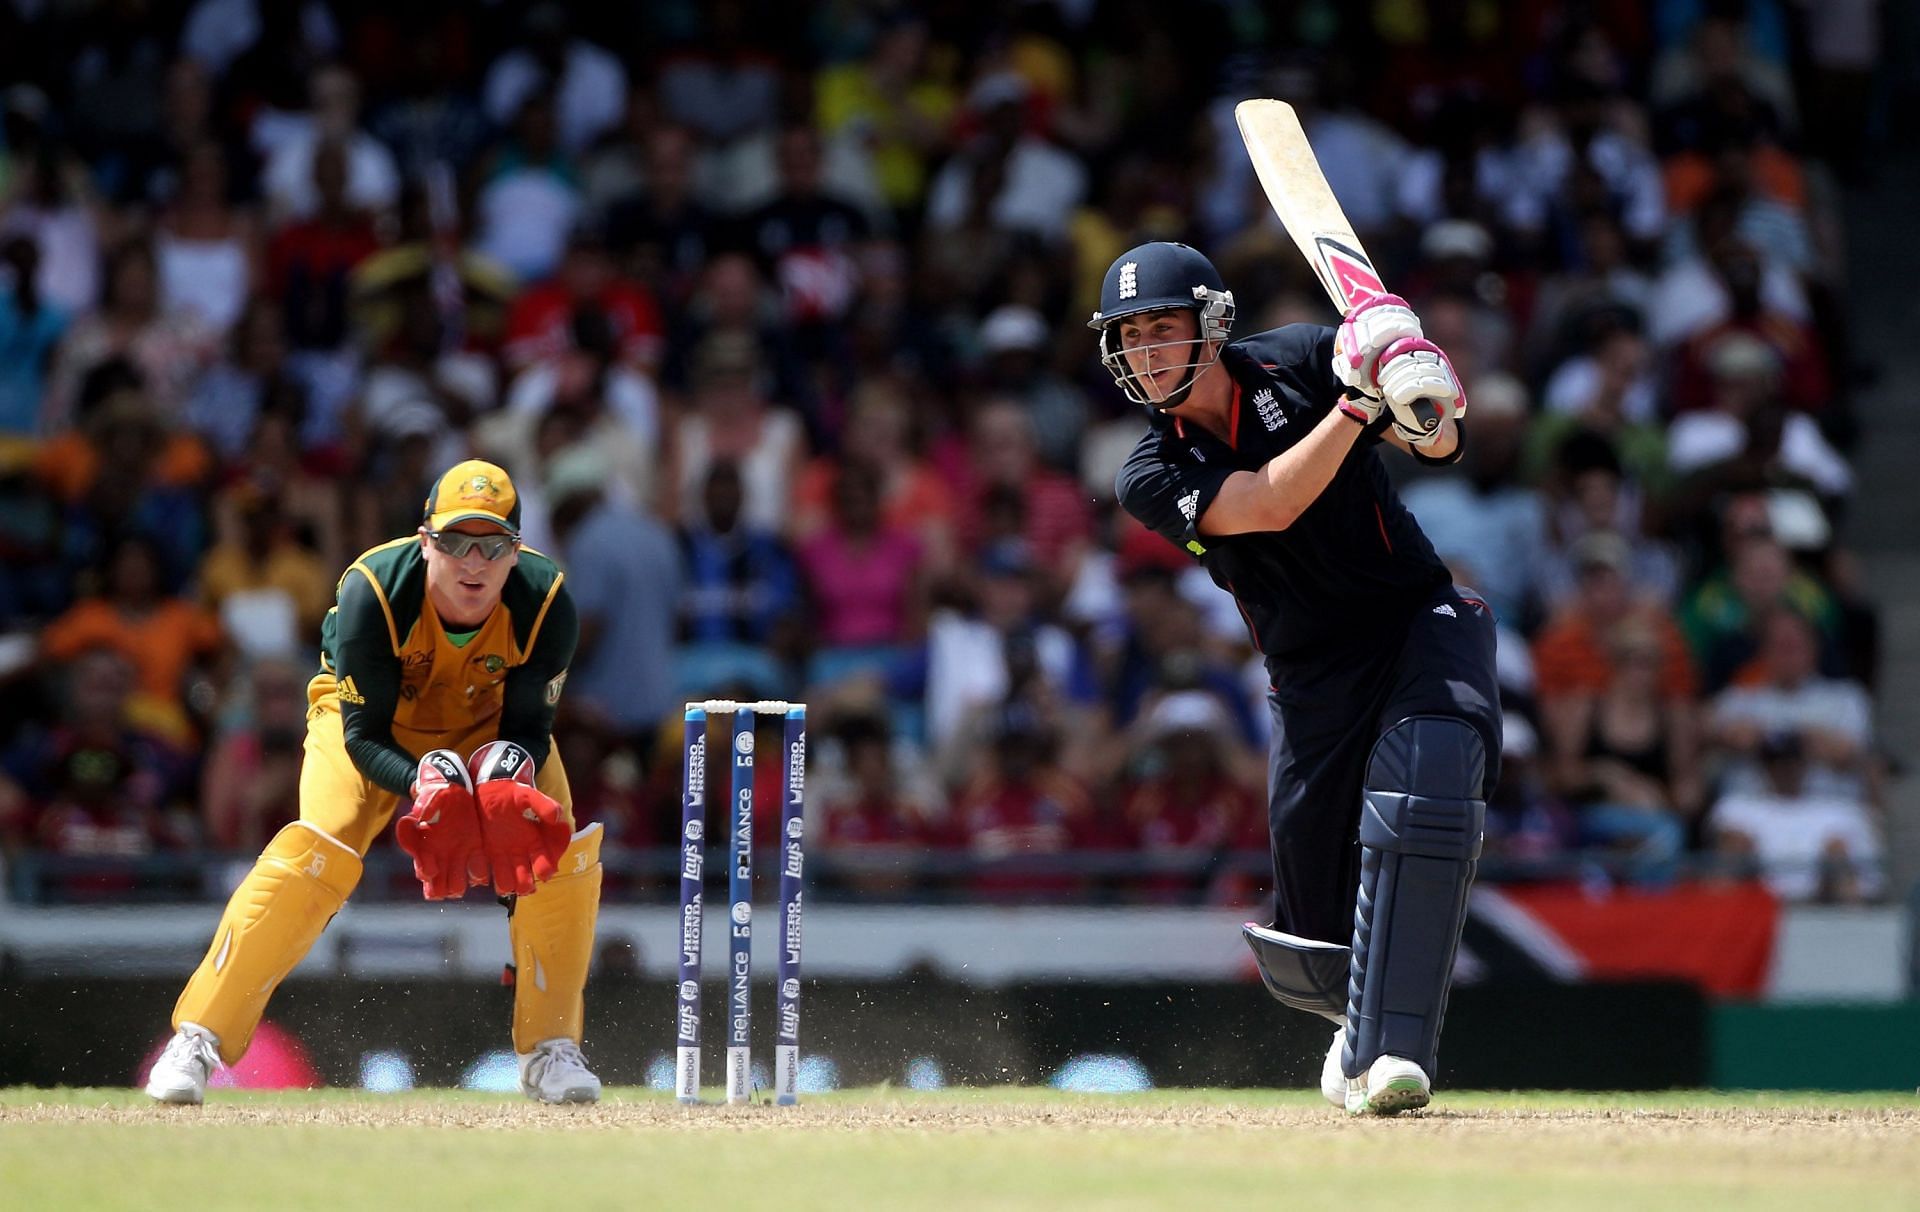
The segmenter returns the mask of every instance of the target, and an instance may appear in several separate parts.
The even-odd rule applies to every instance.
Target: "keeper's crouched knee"
[[[287,824],[272,838],[228,902],[208,950],[176,1004],[173,1025],[191,1021],[219,1037],[222,1059],[231,1065],[241,1057],[275,987],[300,962],[358,883],[363,867],[360,855],[350,846],[304,821]]]
[[[543,1041],[556,1038],[582,1039],[583,989],[592,958],[602,879],[600,856],[603,828],[595,823],[578,831],[560,858],[555,876],[537,885],[535,893],[518,898],[509,924],[516,971],[514,1033],[516,1050],[524,1055]]]

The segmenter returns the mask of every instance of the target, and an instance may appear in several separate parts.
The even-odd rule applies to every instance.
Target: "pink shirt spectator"
[[[823,531],[799,547],[799,561],[820,621],[819,640],[833,646],[890,644],[904,641],[914,585],[923,556],[921,543],[908,533],[884,527],[863,540],[855,540],[836,528]]]

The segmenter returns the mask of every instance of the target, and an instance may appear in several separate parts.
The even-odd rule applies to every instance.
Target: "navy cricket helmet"
[[[1099,310],[1089,319],[1089,327],[1099,331],[1100,359],[1130,399],[1159,408],[1172,408],[1185,400],[1197,375],[1217,360],[1219,349],[1230,337],[1235,311],[1233,297],[1210,260],[1192,246],[1171,242],[1152,242],[1133,248],[1116,259],[1103,279]],[[1197,336],[1188,340],[1136,346],[1136,352],[1183,344],[1190,347],[1185,374],[1179,386],[1157,401],[1129,366],[1120,339],[1118,321],[1129,316],[1176,309],[1193,311],[1197,321]],[[1215,345],[1212,354],[1203,358],[1208,343]]]

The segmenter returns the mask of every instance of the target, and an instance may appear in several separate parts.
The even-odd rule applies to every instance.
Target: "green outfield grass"
[[[347,1091],[253,1094],[216,1091],[206,1108],[156,1108],[133,1090],[0,1090],[0,1189],[10,1209],[183,1208],[194,1209],[490,1208],[635,1209],[989,1208],[1004,1209],[1303,1207],[1536,1208],[1914,1208],[1920,1201],[1920,1098],[1900,1095],[1445,1093],[1428,1112],[1387,1121],[1349,1120],[1306,1092],[1183,1091],[1097,1097],[1023,1088],[925,1093],[880,1089],[809,1098],[802,1107],[682,1108],[652,1091],[616,1090],[597,1108],[545,1108],[504,1096],[438,1091],[379,1097]]]

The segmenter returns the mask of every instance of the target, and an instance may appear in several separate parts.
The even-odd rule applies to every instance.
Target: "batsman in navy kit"
[[[1322,1093],[1351,1113],[1389,1114],[1427,1105],[1451,974],[1500,753],[1492,615],[1477,595],[1457,585],[1390,484],[1380,452],[1384,444],[1425,463],[1450,464],[1460,456],[1465,399],[1450,363],[1400,297],[1368,296],[1334,328],[1301,323],[1233,339],[1234,300],[1207,257],[1184,244],[1148,243],[1123,254],[1105,275],[1095,327],[1103,363],[1130,398],[1152,408],[1150,426],[1118,474],[1118,498],[1128,512],[1191,554],[1238,601],[1269,672],[1274,735],[1269,768],[1269,816],[1275,880],[1272,927],[1245,927],[1268,989],[1281,1001],[1340,1023],[1322,1073]]]

